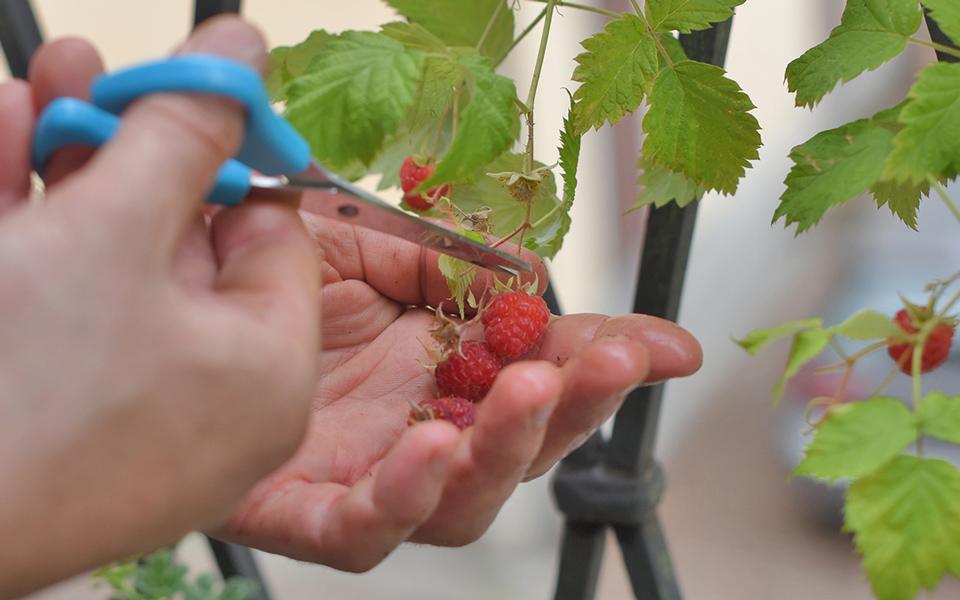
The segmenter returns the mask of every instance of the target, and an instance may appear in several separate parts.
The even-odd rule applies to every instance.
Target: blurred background
[[[725,68],[754,101],[763,139],[760,161],[746,174],[735,197],[707,196],[701,201],[679,321],[701,341],[706,361],[698,375],[668,383],[657,449],[668,479],[660,513],[681,589],[690,600],[865,600],[871,597],[849,539],[838,531],[836,492],[786,477],[802,438],[803,389],[795,388],[779,409],[770,408],[770,389],[786,357],[785,343],[751,359],[730,340],[754,329],[809,316],[833,317],[837,309],[860,297],[890,307],[898,294],[920,293],[916,264],[924,265],[923,277],[947,277],[956,270],[956,224],[935,198],[922,206],[917,234],[863,197],[829,212],[823,224],[801,236],[770,222],[790,167],[789,150],[816,133],[896,104],[932,52],[915,46],[899,58],[829,94],[815,111],[796,108],[782,78],[787,63],[824,39],[839,21],[842,0],[749,0],[737,9]],[[260,553],[256,555],[274,599],[547,599],[553,596],[562,521],[551,502],[548,476],[522,486],[481,541],[461,549],[403,547],[369,573],[353,575]],[[551,265],[553,280],[564,312],[626,313],[632,308],[644,211],[621,215],[637,193],[635,163],[639,141],[639,114],[611,129],[589,132],[583,143],[573,224],[563,249]],[[33,0],[46,39],[76,34],[95,41],[110,69],[165,54],[187,34],[193,17],[192,0]],[[378,0],[243,0],[243,14],[262,29],[272,46],[298,44],[313,30],[373,29],[396,16]],[[538,159],[548,165],[556,161],[557,132],[565,112],[579,41],[601,29],[606,19],[564,7],[554,24],[537,106]],[[608,545],[597,598],[607,600],[633,598],[615,542]],[[501,70],[516,79],[523,98],[540,36],[530,35]],[[80,600],[108,596],[82,576],[33,596],[31,600]],[[179,548],[180,557],[200,569],[215,568],[201,536],[191,536]],[[935,592],[920,598],[960,598],[958,582],[947,581]],[[542,6],[521,1],[517,31],[534,17]],[[612,10],[626,9],[626,2],[594,0],[588,3]]]

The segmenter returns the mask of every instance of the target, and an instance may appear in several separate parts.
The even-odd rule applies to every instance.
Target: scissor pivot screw
[[[352,217],[356,216],[359,212],[358,207],[351,205],[342,205],[338,208],[338,212],[342,215],[348,217]]]

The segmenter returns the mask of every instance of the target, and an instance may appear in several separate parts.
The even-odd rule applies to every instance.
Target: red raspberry
[[[435,370],[435,376],[438,388],[444,395],[457,396],[476,402],[482,400],[487,393],[502,368],[502,360],[487,343],[471,340],[461,342],[459,353],[455,352],[438,364]]]
[[[412,425],[420,421],[435,419],[442,419],[452,423],[462,430],[470,426],[475,422],[476,414],[476,407],[466,399],[455,397],[442,397],[434,399],[430,399],[412,407],[408,419],[408,424]]]
[[[531,349],[540,338],[550,318],[550,313],[545,301],[541,297],[524,292],[505,292],[495,295],[481,315],[481,321],[484,326],[485,339],[498,353],[508,358],[517,358]]]
[[[405,193],[403,199],[411,208],[422,212],[427,210],[433,206],[432,198],[436,195],[441,196],[449,193],[450,185],[441,186],[437,195],[438,188],[433,188],[424,194],[407,194],[434,173],[435,164],[431,162],[420,166],[411,155],[405,159],[401,166],[399,173],[402,188]]]
[[[951,347],[955,328],[941,321],[934,328],[927,338],[922,351],[921,360],[921,372],[928,372],[945,362],[948,357]],[[888,347],[888,354],[900,365],[900,369],[904,374],[912,375],[912,360],[914,345],[908,342],[897,341],[893,341]],[[895,315],[895,320],[902,330],[909,334],[915,334],[918,330],[913,319],[906,309],[902,309]]]

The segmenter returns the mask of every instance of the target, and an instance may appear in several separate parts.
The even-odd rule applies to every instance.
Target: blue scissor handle
[[[38,119],[35,126],[31,158],[35,170],[42,174],[43,168],[52,152],[63,146],[81,145],[98,147],[111,138],[120,126],[120,118],[84,101],[68,97],[61,97],[48,104]],[[216,182],[205,200],[210,203],[232,205],[240,203],[249,191],[251,168],[231,158],[223,164],[218,172]]]
[[[249,190],[250,166],[267,175],[292,174],[305,170],[309,163],[311,152],[308,144],[287,121],[273,112],[263,81],[257,72],[245,65],[222,57],[210,55],[183,55],[145,64],[96,78],[91,89],[93,105],[71,98],[61,98],[46,106],[36,125],[32,156],[34,168],[41,171],[51,153],[61,146],[78,144],[98,146],[113,136],[120,124],[118,115],[130,103],[140,96],[158,92],[188,92],[218,95],[230,98],[244,105],[248,115],[246,136],[236,161],[227,161],[220,170],[215,187],[208,198],[209,202],[231,204],[239,203]]]

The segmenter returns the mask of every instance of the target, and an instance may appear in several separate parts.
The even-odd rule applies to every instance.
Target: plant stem
[[[547,8],[544,8],[539,14],[520,34],[502,54],[493,61],[493,65],[496,66],[500,64],[509,54],[536,26],[547,14]]]
[[[561,6],[573,8],[602,15],[614,19],[620,18],[620,14],[610,11],[586,5],[563,1],[562,0],[557,3]],[[527,0],[529,1],[545,3],[549,0]]]
[[[525,104],[532,113],[534,102],[541,73],[545,55],[547,43],[555,6],[558,0],[547,0],[547,4],[544,25],[539,48],[537,60],[535,65],[527,100]]]
[[[937,51],[943,52],[951,55],[960,57],[960,50],[955,48],[934,42],[917,38],[911,38],[913,37],[907,39],[914,43],[932,48]]]
[[[637,15],[643,15],[642,10],[639,6],[636,0],[630,0],[630,2],[634,9]]]
[[[501,14],[508,1],[506,0],[502,0],[495,9],[482,34],[475,47],[478,52],[481,52],[483,46],[492,31],[495,23]]]
[[[934,178],[930,176],[929,180],[932,187],[936,190],[938,194],[950,210],[956,219],[960,222],[960,211],[946,192],[945,188]]]
[[[530,171],[534,169],[533,146],[534,135],[533,130],[533,115],[535,98],[542,70],[550,30],[557,0],[547,0],[546,14],[536,63],[534,69],[527,99],[525,105],[527,109],[526,117],[528,125],[528,137],[526,151],[527,164]]]

